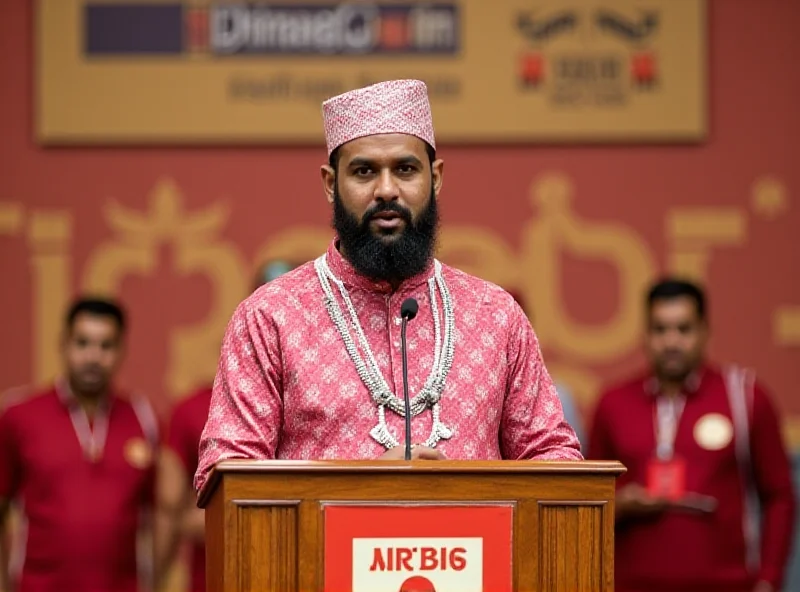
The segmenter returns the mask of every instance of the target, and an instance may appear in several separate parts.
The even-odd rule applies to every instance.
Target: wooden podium
[[[340,592],[365,589],[364,578],[397,578],[391,571],[415,566],[442,570],[441,577],[457,577],[466,573],[465,566],[484,577],[474,589],[486,592],[515,591],[613,592],[613,556],[615,479],[626,469],[618,462],[445,461],[220,461],[200,494],[198,505],[206,509],[207,592]],[[344,585],[333,590],[333,571],[354,571],[363,545],[386,540],[389,544],[366,551],[361,584]],[[468,549],[474,549],[483,565],[467,564]],[[495,590],[485,583],[490,575],[506,583]],[[463,537],[486,528],[495,538]],[[345,531],[350,527],[367,537],[357,541]],[[463,590],[475,585],[476,578],[471,575]],[[449,540],[455,541],[458,549],[448,551]],[[393,518],[383,521],[381,512]],[[457,538],[441,538],[453,532]],[[373,592],[384,586],[370,585]],[[339,553],[345,560],[331,559]]]

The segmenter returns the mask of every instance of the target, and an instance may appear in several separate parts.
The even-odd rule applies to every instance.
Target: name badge
[[[686,464],[682,458],[677,457],[673,457],[668,460],[664,460],[655,458],[650,461],[647,472],[647,491],[651,496],[664,499],[671,501],[676,501],[682,498],[685,494]]]

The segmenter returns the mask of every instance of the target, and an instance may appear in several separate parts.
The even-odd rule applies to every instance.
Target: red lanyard
[[[654,423],[655,427],[656,449],[656,455],[659,460],[666,461],[671,460],[674,454],[674,448],[678,425],[685,405],[685,397],[681,396],[676,396],[668,397],[659,395],[656,399]]]
[[[109,414],[107,405],[102,404],[98,405],[95,417],[94,426],[90,425],[88,417],[84,409],[77,402],[67,386],[61,386],[58,393],[68,406],[71,422],[75,433],[85,458],[91,462],[95,463],[100,461],[103,455],[108,432]]]

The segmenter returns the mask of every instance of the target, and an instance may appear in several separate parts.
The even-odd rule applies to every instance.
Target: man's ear
[[[326,164],[321,166],[321,176],[323,184],[323,189],[325,193],[327,201],[331,204],[334,202],[334,198],[336,181],[336,173],[332,167],[328,164]]]
[[[442,159],[437,159],[431,164],[433,188],[435,196],[438,198],[443,184],[443,171],[444,163]]]

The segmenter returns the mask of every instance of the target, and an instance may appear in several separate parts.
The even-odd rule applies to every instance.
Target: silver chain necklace
[[[378,423],[370,432],[371,437],[388,449],[399,445],[399,441],[390,432],[384,415],[387,407],[401,416],[405,415],[404,400],[392,392],[377,364],[358,318],[356,310],[342,281],[333,274],[327,263],[326,253],[315,260],[315,267],[324,295],[325,306],[340,335],[361,379],[370,392],[373,400],[377,404]],[[431,433],[423,445],[434,448],[438,441],[452,437],[452,430],[440,422],[441,396],[445,387],[445,380],[452,366],[454,355],[454,312],[450,292],[443,278],[441,263],[434,259],[434,275],[428,281],[435,335],[434,358],[431,372],[422,389],[410,400],[411,416],[415,417],[430,406],[432,413]],[[331,286],[331,281],[337,286],[350,316],[350,324],[357,334],[360,346],[367,356],[366,363],[359,352],[348,328],[348,324]],[[441,330],[436,293],[438,287],[444,313],[444,336]]]

